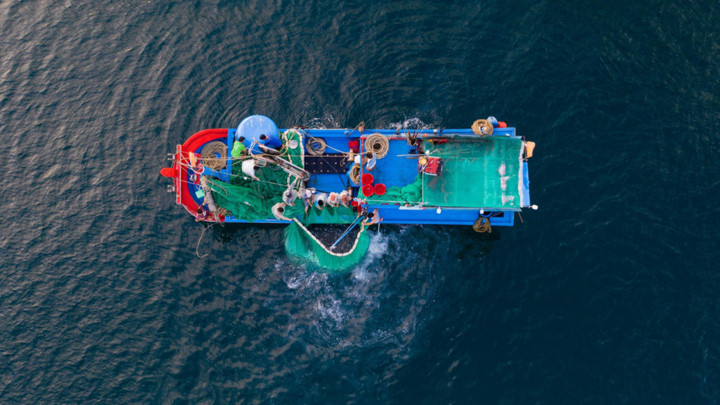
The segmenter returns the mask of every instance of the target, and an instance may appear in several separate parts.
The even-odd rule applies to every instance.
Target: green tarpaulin
[[[429,146],[425,149],[430,151],[430,156],[443,158],[443,170],[436,176],[423,175],[422,198],[424,205],[450,207],[467,207],[511,210],[520,208],[522,139],[514,137],[492,137],[482,138],[455,138],[444,144]]]

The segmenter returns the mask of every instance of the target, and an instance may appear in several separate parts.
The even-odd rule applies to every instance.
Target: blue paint
[[[418,162],[417,158],[403,157],[395,157],[398,155],[404,155],[409,154],[411,148],[404,139],[389,140],[389,150],[386,158],[378,159],[375,167],[371,172],[374,177],[374,184],[383,183],[387,187],[404,186],[413,183],[417,176],[418,172],[417,168]]]
[[[252,115],[242,120],[238,126],[235,135],[236,140],[244,138],[243,144],[249,149],[253,143],[266,145],[275,149],[281,148],[282,144],[278,137],[279,131],[275,123],[268,117],[260,115]],[[252,153],[263,153],[256,145],[252,149]],[[263,137],[267,137],[267,139],[260,139]]]

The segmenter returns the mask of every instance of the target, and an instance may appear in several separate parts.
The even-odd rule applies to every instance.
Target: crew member
[[[316,193],[315,196],[315,204],[318,209],[323,210],[326,204],[326,203],[328,196],[326,193]]]
[[[333,192],[331,193],[330,193],[327,200],[327,204],[332,207],[338,207],[341,201],[341,196],[337,193]]]
[[[305,208],[305,210],[306,215],[309,209],[313,204],[314,202],[314,194],[316,190],[313,188],[307,188],[303,190],[302,197]]]
[[[198,222],[207,219],[208,215],[207,211],[202,208],[202,206],[198,206],[197,210],[196,211],[196,218],[195,216],[196,222]]]
[[[376,154],[371,152],[367,152],[364,158],[364,162],[366,165],[366,170],[371,171],[373,170],[376,164],[377,160],[377,156]]]
[[[379,213],[377,208],[371,213],[367,213],[365,214],[365,218],[362,223],[362,226],[365,227],[381,222],[383,218],[379,216]]]

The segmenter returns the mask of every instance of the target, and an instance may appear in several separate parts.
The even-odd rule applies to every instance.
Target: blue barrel
[[[244,118],[237,128],[235,135],[235,139],[242,142],[248,149],[253,142],[257,144],[262,144],[271,148],[279,150],[282,146],[282,142],[279,137],[279,131],[275,123],[268,117],[260,115],[255,115]],[[262,153],[256,144],[252,151],[254,153]]]

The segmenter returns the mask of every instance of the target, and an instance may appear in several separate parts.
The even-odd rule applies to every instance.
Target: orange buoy
[[[535,147],[535,143],[533,142],[527,141],[525,147],[526,145],[526,158],[528,159],[532,157],[533,156],[533,152]]]

